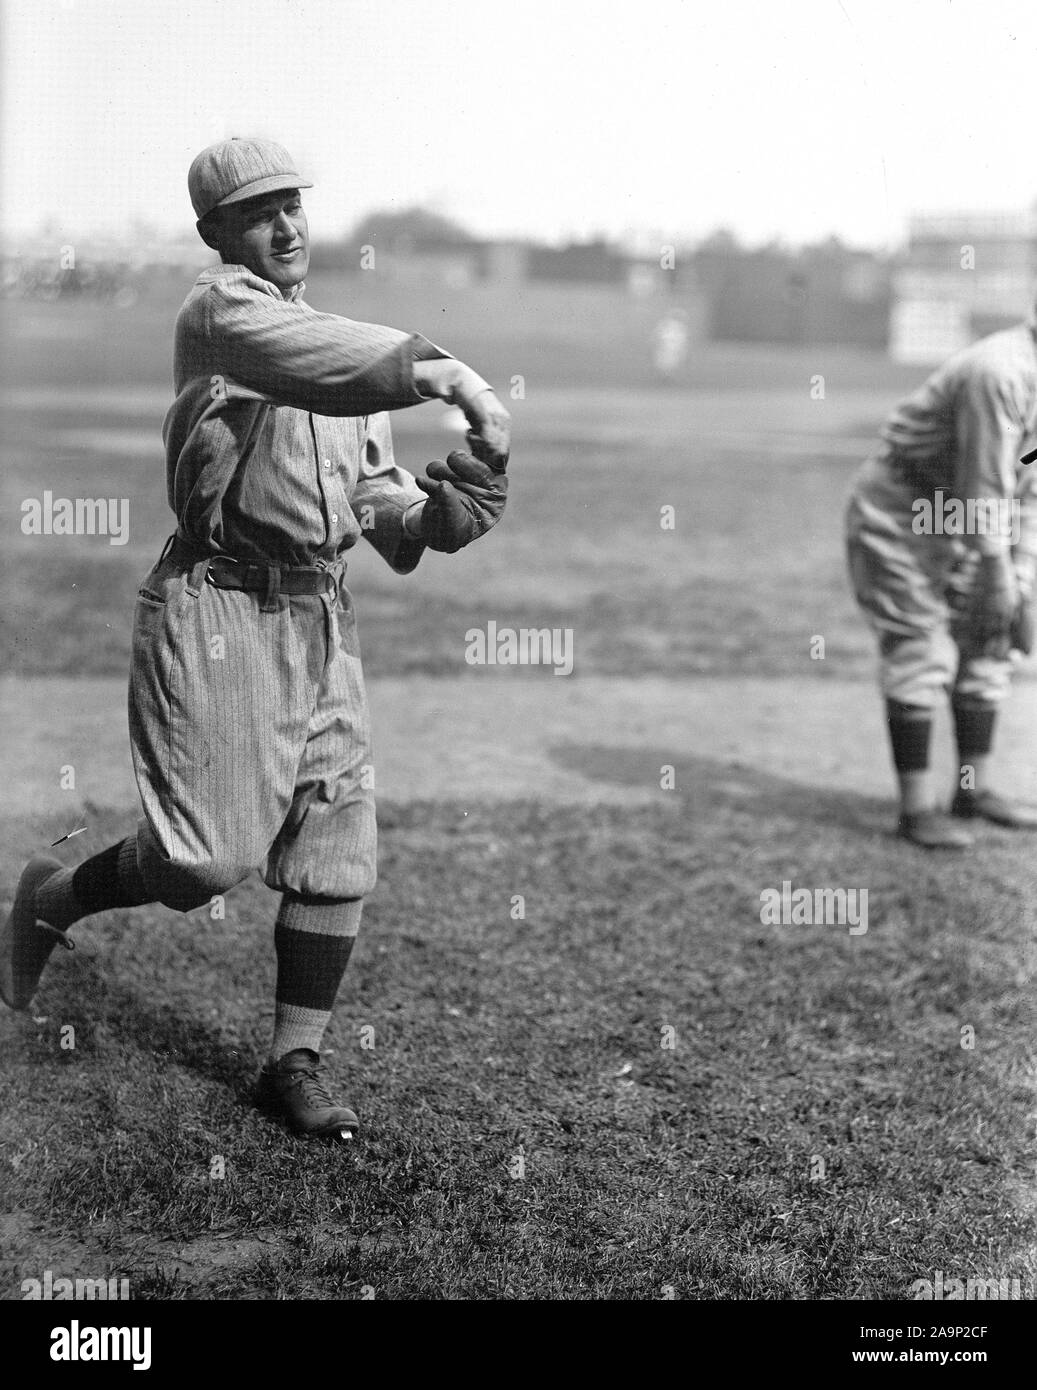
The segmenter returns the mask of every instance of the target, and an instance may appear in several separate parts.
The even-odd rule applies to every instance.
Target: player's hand
[[[421,514],[421,537],[431,549],[453,553],[479,538],[496,524],[504,510],[508,485],[507,476],[466,451],[456,450],[449,455],[446,463],[434,461],[428,465],[426,477],[416,479],[417,486],[429,496]]]
[[[510,448],[510,415],[486,381],[464,363],[452,358],[415,361],[413,368],[415,386],[426,398],[443,400],[459,407],[465,415],[469,425],[468,443],[476,457],[501,472],[506,465]]]
[[[499,472],[503,472],[507,465],[510,449],[510,415],[491,388],[484,385],[468,398],[457,395],[457,403],[464,411],[470,427],[467,437],[469,448],[476,458]]]

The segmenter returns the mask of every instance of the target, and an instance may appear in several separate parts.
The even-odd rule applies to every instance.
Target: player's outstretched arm
[[[467,441],[478,460],[502,472],[507,463],[510,447],[510,416],[488,383],[464,363],[451,357],[414,362],[413,375],[417,389],[430,398],[439,399],[462,408],[470,427]]]
[[[507,456],[509,416],[486,381],[421,335],[322,313],[271,294],[258,277],[244,271],[219,277],[178,326],[178,375],[186,379],[219,375],[274,403],[329,416],[360,416],[401,409],[437,398],[462,408],[479,443],[495,460]]]

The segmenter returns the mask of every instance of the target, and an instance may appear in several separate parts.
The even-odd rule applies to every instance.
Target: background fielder
[[[1009,692],[1012,649],[1030,650],[1030,609],[1037,558],[1037,467],[1020,462],[1037,435],[1037,351],[1034,318],[1028,323],[991,335],[955,355],[894,411],[882,431],[882,448],[859,472],[847,511],[847,552],[856,597],[878,637],[892,755],[900,790],[899,834],[926,848],[962,849],[972,842],[962,822],[979,817],[1010,828],[1037,828],[1037,812],[996,795],[986,783],[998,708]],[[959,760],[959,781],[951,805],[952,820],[938,812],[928,772],[933,709],[950,695]],[[927,502],[935,519],[947,499],[995,504],[974,514],[996,521],[961,536],[918,525]]]
[[[260,1081],[260,1099],[302,1132],[320,1134],[353,1129],[357,1116],[332,1102],[318,1064],[320,1044],[376,873],[369,722],[351,597],[342,585],[343,555],[364,534],[400,574],[414,570],[426,546],[453,552],[481,535],[497,521],[505,503],[509,418],[486,381],[421,336],[317,313],[303,301],[309,234],[298,191],[305,186],[286,150],[267,140],[231,140],[207,148],[192,163],[188,181],[200,233],[222,262],[202,273],[177,318],[174,363],[176,398],[164,424],[168,494],[178,528],[140,588],[134,623],[129,713],[134,767],[144,813],[137,833],[70,871],[50,856],[36,856],[25,869],[0,940],[0,994],[11,1007],[27,1008],[50,950],[75,920],[98,910],[157,901],[186,911],[229,889],[265,860],[265,882],[283,893],[274,933],[278,967],[274,1042]],[[474,455],[458,450],[419,481],[395,464],[387,412],[434,398],[458,404],[469,418]]]

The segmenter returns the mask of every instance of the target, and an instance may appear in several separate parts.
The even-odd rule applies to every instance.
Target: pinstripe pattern
[[[413,381],[413,361],[450,357],[423,336],[316,312],[302,300],[303,284],[284,299],[276,287],[240,266],[217,266],[203,272],[177,317],[174,360],[175,400],[162,427],[167,456],[167,494],[181,534],[200,551],[300,565],[333,559],[365,535],[392,565],[400,548],[402,511],[425,498],[410,474],[395,464],[386,412],[422,402]],[[366,503],[373,509],[373,525],[362,530],[353,512]],[[413,568],[412,544],[403,568]]]
[[[189,571],[167,558],[155,568],[144,583],[136,608],[129,706],[132,752],[145,818],[139,837],[140,868],[150,893],[169,906],[187,910],[230,888],[266,859],[266,881],[271,887],[327,898],[360,899],[374,887],[376,830],[372,791],[362,786],[363,768],[371,762],[369,720],[351,597],[342,589],[337,601],[324,596],[279,597],[277,612],[260,613],[260,594],[218,589],[204,582],[204,563]]]
[[[1037,551],[1037,467],[1021,464],[1020,457],[1037,442],[1037,325],[1029,323],[987,336],[946,361],[915,393],[896,407],[883,428],[884,449],[860,469],[847,510],[847,548],[850,572],[857,600],[879,639],[884,695],[905,705],[932,708],[951,690],[956,698],[998,703],[1009,693],[1011,662],[969,650],[967,630],[952,621],[945,595],[952,568],[964,545],[981,553],[1009,552],[1023,590],[1032,589]],[[1001,535],[977,534],[965,538],[916,532],[914,505],[920,499],[933,499],[938,490],[955,499],[1018,500],[1020,515],[1018,544]]]
[[[313,187],[296,172],[293,159],[281,145],[269,140],[253,140],[234,137],[209,146],[195,157],[189,169],[188,186],[196,217],[202,218],[215,207],[236,202],[278,189]]]
[[[370,727],[351,595],[278,598],[273,611],[264,611],[259,593],[218,589],[206,582],[207,560],[189,567],[167,556],[154,567],[141,586],[135,611],[129,714],[133,762],[144,813],[136,839],[140,873],[152,897],[184,911],[224,892],[264,862],[267,885],[291,895],[340,900],[332,908],[284,899],[278,922],[279,988],[278,1047],[286,1036],[319,1040],[360,920],[360,903],[376,880],[376,827],[372,792],[362,784],[371,759]],[[401,573],[414,569],[425,547],[405,533],[403,515],[425,496],[395,460],[387,411],[419,403],[412,362],[449,356],[425,338],[316,312],[302,301],[302,284],[286,295],[242,266],[219,266],[202,273],[177,318],[174,361],[176,398],[164,422],[168,494],[181,537],[198,553],[297,565],[332,564],[363,535]]]
[[[996,702],[1009,694],[1011,662],[969,651],[966,632],[953,629],[945,591],[960,545],[954,536],[914,534],[912,530],[914,491],[892,476],[884,459],[875,459],[860,472],[847,514],[847,550],[850,573],[857,601],[879,640],[883,696],[909,706],[932,708],[940,704],[952,688],[956,696]]]
[[[902,475],[915,496],[930,494],[939,489],[959,498],[1018,498],[1022,505],[1022,533],[1018,550],[1029,556],[1037,555],[1037,469],[1020,463],[1020,456],[1037,442],[1037,348],[1032,327],[1022,324],[975,342],[937,369],[913,395],[899,404],[883,427],[890,473]],[[1003,548],[1004,543],[992,537],[977,537],[973,542],[980,551]]]

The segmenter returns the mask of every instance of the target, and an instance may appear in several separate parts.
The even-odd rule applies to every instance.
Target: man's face
[[[226,264],[242,264],[283,291],[300,283],[307,275],[309,260],[308,224],[298,190],[281,190],[217,209],[218,220],[214,233],[215,247]]]

